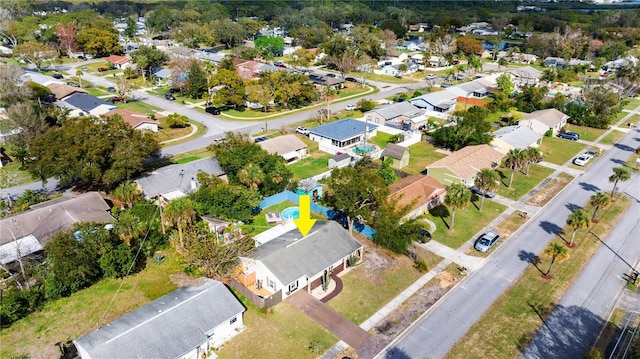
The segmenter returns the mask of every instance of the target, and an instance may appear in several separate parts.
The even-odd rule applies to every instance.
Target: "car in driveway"
[[[433,74],[428,74],[426,77],[427,80],[433,80],[437,78],[437,75]]]
[[[205,112],[206,112],[213,115],[218,115],[220,114],[220,110],[217,108],[213,106],[210,106],[205,108]]]
[[[263,142],[269,139],[268,137],[258,137],[254,139],[254,142],[257,143]]]
[[[558,137],[565,139],[570,139],[568,140],[576,141],[580,139],[580,137],[578,133],[572,132],[566,131],[568,132],[560,132],[558,135]]]
[[[303,134],[301,135],[309,136],[310,130],[303,126],[298,126],[296,129],[296,133]]]
[[[175,98],[172,94],[166,94],[164,95],[165,99],[172,101],[176,99]]]
[[[591,159],[590,157],[585,154],[582,154],[575,158],[574,157],[573,163],[576,165],[581,166],[585,166]]]
[[[479,196],[483,196],[487,198],[493,198],[497,195],[496,194],[495,192],[485,191],[481,190],[481,189],[474,185],[475,186],[470,187],[471,192]]]
[[[73,82],[67,82],[66,85],[74,87],[80,87],[80,85]]]
[[[109,71],[109,69],[105,67],[100,67],[96,70],[99,72],[104,72]]]
[[[63,77],[63,75],[58,73],[55,73],[51,76],[55,79],[62,79]]]
[[[347,105],[345,108],[345,110],[350,111],[354,111],[356,110],[356,106],[354,105]]]
[[[490,231],[481,235],[476,242],[474,246],[475,249],[483,253],[488,251],[499,242],[500,235],[494,232]]]
[[[419,234],[420,234],[419,241],[421,243],[425,243],[429,242],[432,238],[432,236],[430,232],[428,230],[424,229],[420,229]]]
[[[114,96],[110,98],[111,102],[119,102],[124,101],[124,98],[119,96]]]

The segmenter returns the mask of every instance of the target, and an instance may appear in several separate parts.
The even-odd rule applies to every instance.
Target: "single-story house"
[[[378,126],[374,124],[347,118],[310,129],[309,138],[321,144],[331,145],[340,148],[346,147],[360,143],[366,138],[371,138],[376,135]]]
[[[473,185],[477,173],[482,169],[489,168],[493,169],[498,167],[502,158],[504,155],[486,144],[478,145],[468,146],[452,153],[446,157],[439,160],[426,167],[426,174],[431,176],[444,185],[449,185],[453,183],[461,183],[469,187]]]
[[[117,68],[122,69],[123,69],[130,66],[130,64],[129,60],[125,57],[117,55],[109,55],[105,60],[109,63],[116,66]]]
[[[161,197],[161,200],[168,201],[186,196],[190,193],[195,191],[199,188],[199,184],[197,180],[197,174],[202,172],[224,178],[225,173],[215,157],[208,157],[202,159],[182,164],[172,165],[160,168],[143,177],[139,178],[135,180],[139,188],[143,191],[145,198],[149,199]]]
[[[70,86],[66,84],[56,83],[52,83],[46,86],[51,90],[51,92],[55,97],[56,100],[63,100],[72,95],[78,93],[83,93],[85,94],[89,92],[81,88]]]
[[[337,77],[332,77],[321,75],[313,74],[309,74],[308,76],[309,78],[316,87],[330,86],[334,86],[338,88],[340,88],[344,82],[344,79]]]
[[[551,130],[553,136],[557,135],[564,126],[566,126],[569,116],[556,109],[553,108],[549,109],[540,110],[524,114],[524,119],[520,120],[518,124],[529,128],[541,135],[545,135],[547,131]]]
[[[392,162],[391,167],[399,169],[408,165],[409,164],[410,154],[409,149],[403,146],[393,143],[388,143],[383,151],[381,156],[383,161],[387,158],[391,158]]]
[[[217,348],[236,335],[243,329],[243,314],[246,308],[223,283],[212,279],[200,278],[190,285],[178,289],[147,304],[142,307],[75,340],[74,344],[81,359],[142,358],[168,358],[197,359],[208,357],[211,350]]]
[[[124,122],[128,124],[134,129],[141,130],[145,130],[153,132],[158,132],[159,128],[159,121],[152,119],[146,114],[141,113],[129,110],[119,109],[114,109],[102,115],[102,117],[109,118],[115,115],[121,116]]]
[[[475,97],[476,98],[482,98],[486,97],[490,95],[490,89],[496,87],[496,82],[494,77],[489,76],[481,78],[472,81],[463,83],[459,85],[455,86],[448,87],[445,91],[456,94],[457,96],[467,98]]]
[[[152,74],[155,78],[158,86],[169,85],[173,84],[172,83],[172,70],[168,68],[164,68],[160,67],[156,69],[155,70]]]
[[[328,166],[330,169],[335,168],[342,168],[350,165],[352,160],[352,157],[347,153],[338,153],[328,160]]]
[[[58,232],[70,229],[78,222],[89,222],[110,223],[114,219],[108,212],[110,207],[97,192],[88,192],[77,197],[71,198],[62,198],[31,206],[29,210],[0,220],[0,263],[5,264],[13,262],[18,258],[18,254],[23,257],[42,250],[51,237]]]
[[[540,81],[541,77],[543,76],[543,72],[534,68],[529,66],[518,68],[510,68],[506,71],[512,76],[512,81],[516,86],[533,85],[537,85]]]
[[[325,273],[339,273],[347,268],[349,258],[353,256],[363,259],[363,245],[336,221],[324,221],[318,220],[314,225],[308,235],[303,237],[300,232],[293,223],[278,226],[255,237],[256,242],[261,243],[256,249],[253,257],[241,257],[241,271],[244,285],[251,289],[265,290],[272,294],[282,290],[282,299],[285,299],[299,289],[309,291],[322,285],[322,278]]]
[[[377,124],[384,124],[399,128],[404,124],[409,124],[412,129],[416,129],[420,126],[426,123],[427,119],[425,115],[425,110],[417,107],[409,102],[399,102],[374,108],[373,110],[366,112],[363,115],[368,121]]]
[[[66,98],[65,100],[55,102],[60,107],[70,109],[69,117],[92,116],[98,117],[108,112],[117,108],[113,103],[105,101],[94,96],[84,93],[76,93]]]
[[[454,110],[457,102],[457,96],[455,93],[447,91],[439,91],[437,92],[433,92],[419,96],[409,100],[410,103],[419,108],[437,112],[445,113]]]
[[[272,154],[276,154],[281,156],[288,162],[293,162],[303,158],[307,153],[307,145],[295,135],[291,134],[277,137],[258,143],[261,148]]]
[[[525,126],[519,125],[512,126],[506,126],[492,133],[494,137],[490,145],[500,152],[505,154],[514,149],[525,149],[529,147],[539,147],[539,142],[542,138],[542,135]]]
[[[554,57],[546,57],[543,61],[543,66],[553,68],[563,68],[566,64],[566,60],[562,58]]]
[[[410,204],[415,201],[410,212],[404,217],[409,218],[414,218],[421,215],[426,212],[442,203],[446,192],[446,187],[431,176],[417,175],[411,175],[400,180],[392,184],[389,188],[390,192],[389,197],[398,201],[398,206],[405,206]]]
[[[428,62],[431,67],[441,67],[448,66],[449,64],[445,57],[441,56],[437,56],[431,55],[428,61]]]
[[[404,65],[406,65],[406,70],[401,70],[402,63],[398,64],[383,66],[380,73],[395,76],[400,76],[414,73],[419,70],[419,65],[411,61],[407,61]]]

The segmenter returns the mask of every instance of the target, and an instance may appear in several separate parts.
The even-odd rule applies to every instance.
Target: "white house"
[[[307,153],[307,145],[295,135],[291,134],[277,137],[258,143],[261,148],[272,154],[276,154],[284,158],[288,162],[293,162],[303,158]]]
[[[545,135],[547,131],[551,130],[553,135],[557,135],[560,131],[567,123],[569,116],[556,109],[551,108],[551,109],[540,110],[524,114],[524,119],[519,121],[519,125],[527,127],[541,135]]]
[[[504,154],[508,153],[512,149],[525,149],[529,147],[538,147],[541,139],[542,135],[525,126],[519,125],[515,126],[506,126],[501,128],[493,133],[494,137],[490,145],[495,149]]]
[[[243,328],[243,314],[246,309],[223,283],[211,279],[201,278],[192,284],[178,289],[86,335],[73,341],[82,359],[143,358],[165,358],[198,359],[208,356],[211,350],[220,346],[240,332]]]
[[[414,98],[410,100],[410,103],[419,108],[425,109],[429,111],[433,111],[437,112],[444,113],[451,111],[454,109],[457,102],[457,95],[451,92],[447,91],[439,91],[422,95]]]
[[[403,125],[412,129],[415,129],[426,123],[427,119],[425,115],[425,110],[419,108],[408,102],[400,102],[396,103],[377,107],[370,111],[364,113],[365,118],[370,122],[377,124],[386,124],[398,128]]]
[[[347,118],[310,129],[309,138],[314,141],[318,142],[321,150],[326,151],[333,149],[330,153],[342,152],[341,150],[347,147],[359,144],[367,138],[369,139],[377,134],[377,125]]]

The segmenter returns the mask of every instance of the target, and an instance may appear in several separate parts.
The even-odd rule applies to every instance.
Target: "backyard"
[[[419,174],[424,171],[426,166],[442,158],[446,157],[447,155],[437,152],[435,147],[426,141],[422,141],[410,146],[409,145],[410,155],[409,165],[401,169],[404,171],[411,174]]]

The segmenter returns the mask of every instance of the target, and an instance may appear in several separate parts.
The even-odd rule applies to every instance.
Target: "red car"
[[[109,69],[104,67],[101,67],[96,70],[99,72],[104,72],[109,71]]]
[[[115,96],[110,98],[111,102],[115,102],[124,101],[124,98],[123,97]]]

